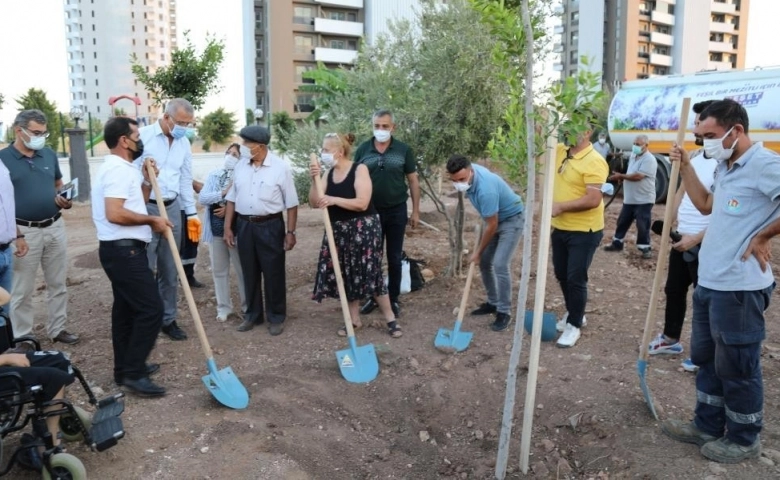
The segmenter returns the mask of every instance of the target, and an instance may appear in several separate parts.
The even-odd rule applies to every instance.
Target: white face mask
[[[321,155],[321,159],[322,163],[325,167],[330,168],[334,165],[335,161],[334,154],[330,153],[322,152]]]
[[[464,193],[469,189],[470,185],[466,182],[452,182],[453,186],[455,190],[461,193]]]
[[[387,130],[374,130],[373,135],[374,133],[374,137],[378,142],[383,143],[391,139],[391,132]]]
[[[251,158],[252,154],[250,148],[242,144],[239,148],[239,152],[240,158]]]
[[[606,138],[599,138],[598,140],[599,144],[605,144],[606,140]]]
[[[23,141],[24,145],[28,148],[32,150],[40,150],[45,146],[46,138],[45,136],[35,136],[28,132],[24,129],[21,130],[29,137],[29,141]]]
[[[227,154],[225,156],[224,165],[224,169],[227,170],[233,170],[238,161],[233,155]]]
[[[703,139],[703,147],[705,154],[708,158],[714,159],[720,162],[728,160],[733,155],[734,149],[738,142],[738,138],[734,141],[730,148],[727,149],[723,147],[723,142],[733,129],[733,127],[727,131],[723,137],[716,139]]]

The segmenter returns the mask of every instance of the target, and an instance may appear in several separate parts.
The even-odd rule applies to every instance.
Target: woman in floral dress
[[[313,181],[309,194],[309,202],[312,207],[328,209],[344,283],[352,323],[356,330],[363,326],[359,317],[360,300],[367,297],[376,297],[379,307],[387,322],[388,333],[395,338],[400,337],[402,332],[392,311],[382,273],[383,244],[379,217],[371,201],[372,184],[367,167],[351,162],[351,146],[355,136],[330,133],[325,136],[321,155],[322,165],[327,168],[325,195],[320,195]],[[325,297],[340,298],[326,234],[322,242],[312,298],[319,303]],[[321,173],[320,166],[311,165],[310,173],[313,178]],[[343,326],[338,333],[342,336],[346,336],[346,330]]]

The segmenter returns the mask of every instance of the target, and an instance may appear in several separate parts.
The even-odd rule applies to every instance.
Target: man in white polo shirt
[[[238,248],[244,279],[247,310],[243,322],[237,329],[243,333],[264,322],[264,316],[268,317],[270,335],[282,334],[286,311],[285,255],[296,243],[295,231],[297,220],[298,197],[293,181],[291,167],[282,159],[269,151],[270,133],[267,129],[259,126],[248,126],[239,131],[243,142],[241,158],[234,168],[234,183],[225,198],[227,202],[226,206],[224,240],[229,246]],[[287,227],[286,231],[283,214],[287,210]],[[233,231],[234,214],[238,218]]]
[[[146,206],[151,190],[147,175],[146,164],[156,165],[152,159],[145,160],[143,175],[133,163],[144,151],[136,121],[125,117],[114,117],[105,124],[104,139],[111,152],[100,167],[92,193],[92,214],[100,242],[99,251],[100,262],[112,285],[114,300],[112,311],[112,341],[114,353],[114,378],[116,383],[141,396],[156,397],[165,395],[165,389],[151,382],[149,375],[159,370],[159,364],[147,364],[146,361],[153,347],[163,319],[163,305],[156,281],[148,265],[147,246],[152,238],[152,232],[161,233],[174,225],[160,216],[149,216]]]

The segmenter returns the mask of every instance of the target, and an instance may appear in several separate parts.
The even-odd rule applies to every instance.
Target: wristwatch
[[[296,231],[292,230],[289,230],[285,233],[290,234],[292,234],[294,236],[296,235]]]

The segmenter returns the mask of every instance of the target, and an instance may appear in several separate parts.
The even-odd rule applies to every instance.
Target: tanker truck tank
[[[739,102],[746,108],[750,119],[749,134],[751,140],[764,142],[764,146],[780,153],[780,68],[775,67],[763,69],[717,72],[710,71],[693,74],[661,77],[625,82],[614,96],[610,106],[607,123],[610,140],[614,148],[620,151],[611,167],[617,170],[624,169],[635,137],[641,133],[649,137],[649,149],[657,158],[659,165],[656,181],[657,202],[665,200],[671,168],[668,158],[668,153],[676,139],[682,102],[685,97],[690,97],[692,105],[702,101],[729,98]],[[694,115],[690,113],[684,145],[689,151],[697,149],[692,132],[694,124]]]

